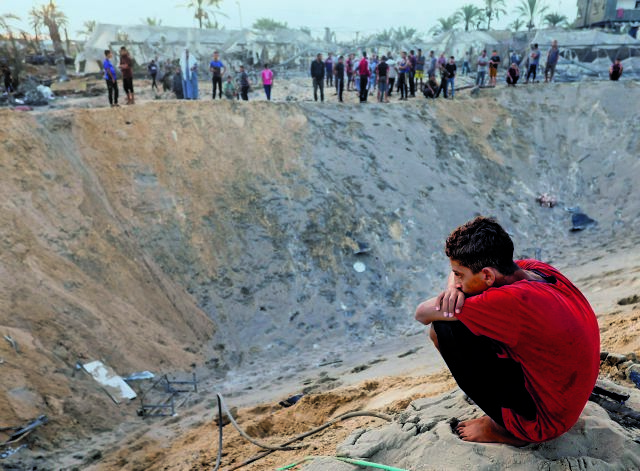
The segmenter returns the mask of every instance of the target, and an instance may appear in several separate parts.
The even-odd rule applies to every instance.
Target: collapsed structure
[[[631,27],[637,29],[640,24],[640,3],[636,0],[578,0],[577,4],[578,10],[577,18],[575,22],[575,26],[584,28],[597,27],[611,27],[620,24],[629,23]]]
[[[536,31],[535,36],[529,33],[513,33],[501,31],[450,31],[426,40],[415,38],[398,41],[379,41],[374,37],[363,40],[361,44],[342,44],[314,39],[303,31],[290,29],[270,31],[198,29],[158,26],[129,26],[98,24],[82,50],[76,57],[75,65],[77,73],[100,73],[105,49],[112,49],[116,55],[121,45],[127,47],[139,65],[145,64],[154,59],[164,62],[176,61],[186,46],[198,60],[202,71],[207,72],[210,54],[216,49],[233,69],[242,64],[252,67],[267,63],[284,68],[305,70],[318,52],[348,53],[364,49],[382,54],[420,48],[427,54],[429,50],[454,56],[460,60],[468,52],[474,69],[474,58],[484,49],[498,51],[506,64],[511,51],[517,51],[522,58],[527,56],[530,44],[537,43],[544,52],[554,38],[558,40],[562,56],[557,74],[558,81],[580,80],[586,77],[605,77],[614,58],[621,58],[627,76],[640,73],[640,41],[626,34],[616,34],[593,30],[573,31],[549,29]]]
[[[282,29],[266,32],[255,32],[247,29],[239,30],[222,30],[139,25],[135,26],[126,26],[106,24],[99,24],[86,42],[83,51],[76,56],[75,66],[78,73],[96,73],[101,70],[104,57],[104,50],[111,49],[116,53],[120,46],[126,46],[138,64],[145,64],[156,58],[163,62],[178,59],[185,47],[198,59],[201,67],[205,68],[213,51],[217,50],[230,63],[253,65],[268,63],[294,66],[321,51],[329,49],[333,45],[314,40],[304,32],[296,30]]]

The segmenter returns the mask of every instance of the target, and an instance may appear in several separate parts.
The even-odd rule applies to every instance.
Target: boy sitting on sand
[[[568,431],[577,421],[590,395],[598,375],[600,342],[598,326],[594,312],[581,292],[559,271],[547,264],[533,260],[513,261],[514,242],[494,219],[479,217],[454,230],[446,241],[446,251],[452,270],[446,290],[438,296],[419,305],[415,315],[417,320],[426,325],[431,324],[430,336],[460,387],[487,415],[460,423],[456,430],[464,441],[505,443],[518,446],[550,440]]]

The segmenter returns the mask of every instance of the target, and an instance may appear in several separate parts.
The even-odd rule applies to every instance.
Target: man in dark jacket
[[[316,60],[311,63],[310,73],[313,81],[314,97],[314,101],[318,101],[317,91],[320,90],[320,98],[322,103],[324,100],[324,85],[325,69],[325,65],[322,59],[322,54],[318,52]]]
[[[172,80],[172,89],[177,99],[184,99],[181,68],[177,66]]]
[[[338,62],[335,67],[334,71],[335,75],[338,98],[339,102],[343,102],[344,81],[345,77],[345,71],[344,56],[340,55],[338,59]]]

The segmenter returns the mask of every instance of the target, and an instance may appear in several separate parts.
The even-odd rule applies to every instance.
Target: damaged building
[[[139,25],[135,26],[123,26],[107,24],[98,24],[82,50],[76,57],[75,65],[77,73],[97,73],[101,70],[104,57],[104,50],[111,49],[116,56],[121,46],[126,46],[138,64],[145,64],[156,58],[162,62],[177,60],[186,46],[198,60],[202,69],[206,70],[212,51],[217,50],[232,65],[244,64],[254,66],[266,63],[288,66],[297,66],[320,51],[326,50],[329,46],[323,42],[314,40],[307,34],[301,31],[285,29],[266,32],[259,32],[246,29],[242,30],[222,30]]]
[[[637,29],[640,24],[640,0],[578,0],[577,5],[578,11],[576,20],[574,26],[581,28],[606,27],[612,27],[627,23],[633,28]]]

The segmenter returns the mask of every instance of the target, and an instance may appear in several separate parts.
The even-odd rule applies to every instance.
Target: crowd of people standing
[[[427,98],[454,98],[458,73],[456,58],[452,55],[447,57],[444,51],[437,56],[434,50],[425,55],[421,49],[400,52],[396,59],[391,51],[383,55],[362,51],[359,58],[353,53],[335,56],[331,53],[324,59],[322,53],[318,53],[310,65],[309,72],[312,82],[314,101],[324,102],[326,89],[334,87],[338,102],[344,102],[344,92],[357,92],[361,104],[367,102],[370,96],[375,96],[375,101],[388,103],[395,91],[399,100],[408,100],[420,93]],[[218,51],[214,51],[209,66],[212,84],[212,99],[235,99],[248,101],[250,90],[260,82],[267,100],[271,100],[271,94],[274,83],[274,72],[265,63],[258,79],[251,80],[244,66],[240,64],[236,72],[224,64]],[[163,81],[164,90],[172,90],[178,99],[199,100],[198,59],[185,48],[169,84]],[[489,54],[484,49],[473,62],[470,51],[464,54],[460,75],[470,76],[475,65],[475,87],[496,87],[503,60],[496,49]],[[510,52],[504,77],[507,86],[516,86],[521,78],[521,64],[526,72],[524,83],[536,82],[541,64],[542,53],[538,44],[532,44],[524,60],[514,51]],[[123,46],[120,50],[120,69],[128,104],[134,104],[133,62],[127,49]],[[110,106],[118,106],[118,90],[115,67],[112,62],[112,51],[106,50],[103,66]],[[555,39],[547,52],[544,70],[545,83],[553,81],[560,55],[558,43]],[[156,80],[161,66],[152,59],[147,68],[153,90],[159,90]],[[622,64],[617,59],[609,71],[610,80],[619,80],[623,71]]]

